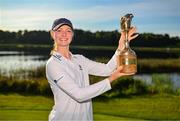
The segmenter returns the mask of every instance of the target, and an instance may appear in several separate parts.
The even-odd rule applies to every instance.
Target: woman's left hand
[[[128,35],[128,40],[130,41],[136,38],[139,34],[137,32],[137,28],[135,27],[133,27],[129,30]],[[118,49],[122,50],[124,46],[124,44],[123,44],[126,38],[125,39],[126,35],[124,31],[121,32],[121,38],[120,36],[119,42]]]
[[[128,36],[128,40],[130,41],[134,39],[138,36],[137,29],[136,27],[132,27],[129,31]],[[125,33],[125,32],[124,31],[124,33]]]

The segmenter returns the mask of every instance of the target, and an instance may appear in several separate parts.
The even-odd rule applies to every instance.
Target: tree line
[[[0,44],[39,44],[48,45],[53,43],[52,39],[51,39],[49,31],[42,31],[38,30],[30,31],[26,30],[15,32],[6,31],[0,30]],[[120,34],[117,30],[111,31],[95,31],[97,32],[86,31],[79,29],[75,29],[74,32],[74,39],[72,43],[74,45],[90,45],[109,46],[113,46],[118,44],[118,39],[119,41]],[[180,38],[178,37],[171,37],[167,34],[160,34],[146,33],[142,33],[135,39],[138,41],[133,41],[131,42],[132,46],[139,47],[179,47],[180,45]]]

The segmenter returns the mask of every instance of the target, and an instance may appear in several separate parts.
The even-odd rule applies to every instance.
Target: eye
[[[67,29],[66,32],[71,33],[73,31],[71,29]]]
[[[56,32],[60,33],[62,30],[60,29],[59,28]]]

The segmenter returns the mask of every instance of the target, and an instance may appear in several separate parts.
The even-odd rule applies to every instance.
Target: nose
[[[67,35],[65,31],[63,31],[62,34],[62,36],[66,36]]]

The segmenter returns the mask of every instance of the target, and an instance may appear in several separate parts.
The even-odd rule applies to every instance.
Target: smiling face
[[[60,27],[55,31],[52,31],[51,29],[51,35],[53,39],[59,48],[60,47],[65,47],[69,46],[70,42],[71,43],[73,36],[73,30],[67,25],[63,25]]]

